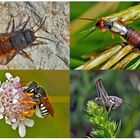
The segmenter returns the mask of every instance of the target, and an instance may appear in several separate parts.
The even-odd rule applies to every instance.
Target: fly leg
[[[23,31],[30,20],[30,17],[28,17],[28,18],[23,24],[22,31]]]
[[[10,21],[9,21],[7,26],[6,29],[6,33],[10,32],[14,32],[15,28],[15,24],[13,15],[11,15]],[[11,24],[12,26],[12,28],[9,32],[10,27]]]
[[[30,60],[32,62],[33,62],[32,58],[24,51],[23,50],[19,52],[19,54]]]
[[[43,42],[39,42],[31,44],[31,46],[43,45],[45,43]]]
[[[16,27],[16,31],[20,30],[21,29],[23,31],[30,20],[30,17],[28,17],[28,19],[22,23],[21,23],[17,26]]]

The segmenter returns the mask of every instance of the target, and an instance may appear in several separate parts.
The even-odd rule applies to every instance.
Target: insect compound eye
[[[98,21],[95,26],[98,27],[100,27],[100,22]]]
[[[102,29],[103,27],[104,29],[104,21],[105,20],[101,19],[97,21],[96,26],[97,27]]]
[[[35,39],[34,40],[34,35],[32,31],[30,30],[26,30],[24,34],[26,38],[26,39],[29,43],[34,41]]]

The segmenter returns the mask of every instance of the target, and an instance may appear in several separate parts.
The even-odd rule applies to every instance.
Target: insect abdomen
[[[0,55],[5,55],[10,52],[11,52],[12,48],[13,49],[11,45],[10,40],[6,37],[2,37],[4,36],[0,37]]]
[[[132,45],[140,50],[140,32],[137,31],[129,27],[128,30],[128,31],[125,37],[124,37],[128,43]]]
[[[41,114],[44,118],[48,116],[49,113],[44,104],[40,103],[42,104],[39,104],[39,106]]]

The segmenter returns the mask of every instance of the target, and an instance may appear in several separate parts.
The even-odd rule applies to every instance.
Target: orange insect
[[[20,54],[29,59],[32,61],[33,61],[30,57],[24,50],[25,48],[41,44],[42,44],[46,43],[44,42],[36,39],[40,38],[52,41],[54,42],[53,40],[45,38],[46,37],[39,37],[35,36],[35,33],[41,28],[44,23],[46,19],[46,16],[44,19],[37,29],[34,32],[33,28],[28,28],[26,27],[30,19],[30,17],[28,17],[28,19],[23,23],[19,26],[15,28],[14,18],[11,18],[11,19],[6,29],[6,33],[4,33],[0,34],[0,63],[1,65],[5,65],[9,63],[15,56],[16,54]],[[8,33],[11,22],[12,24],[12,28],[10,32],[9,31]]]
[[[42,117],[45,117],[43,118],[47,117],[48,113],[49,114],[53,117],[54,117],[54,110],[51,103],[50,102],[46,92],[45,89],[41,88],[43,87],[38,87],[38,84],[36,82],[32,82],[28,84],[24,91],[25,92],[28,94],[28,92],[31,97],[32,95],[32,99],[36,102],[39,107]]]

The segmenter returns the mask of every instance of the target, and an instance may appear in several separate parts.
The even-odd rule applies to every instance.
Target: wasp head
[[[25,88],[24,92],[33,93],[34,93],[36,88],[37,88],[38,84],[36,82],[32,82],[28,84],[27,87],[28,88]]]

